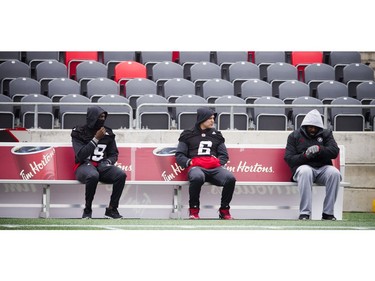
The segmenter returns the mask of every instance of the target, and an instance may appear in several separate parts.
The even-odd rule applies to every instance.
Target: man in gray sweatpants
[[[332,165],[332,159],[335,159],[339,153],[339,148],[333,136],[332,131],[324,128],[321,115],[318,110],[314,109],[307,114],[301,124],[301,127],[293,132],[288,137],[284,159],[290,167],[292,172],[292,180],[297,182],[300,192],[300,211],[299,220],[309,220],[311,215],[312,201],[312,186],[314,182],[326,186],[326,195],[323,204],[323,209],[322,220],[337,220],[334,216],[334,207],[341,179],[340,171]]]

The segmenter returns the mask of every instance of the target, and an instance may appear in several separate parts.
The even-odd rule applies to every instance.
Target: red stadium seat
[[[304,81],[304,70],[307,65],[314,63],[322,63],[323,61],[323,52],[313,52],[297,51],[293,51],[291,54],[291,64],[297,67],[298,71],[298,80],[305,82]]]
[[[124,86],[128,80],[135,78],[147,78],[147,75],[146,66],[141,63],[140,63],[133,61],[124,61],[119,63],[115,66],[114,73],[114,79],[120,86],[120,94],[125,95],[125,88]]]
[[[74,52],[69,51],[65,52],[65,63],[68,69],[68,77],[72,79],[75,79],[76,71],[76,66],[81,62],[87,60],[91,60],[98,61],[99,56],[97,51],[90,51],[86,52],[84,51],[80,51]]]

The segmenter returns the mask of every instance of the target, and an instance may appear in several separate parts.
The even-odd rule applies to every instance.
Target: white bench
[[[284,148],[280,146],[258,146],[228,145],[230,159],[227,168],[233,171],[237,177],[236,188],[231,205],[232,215],[238,219],[298,219],[299,194],[297,184],[289,181],[290,171],[281,157]],[[186,218],[188,206],[188,183],[185,172],[176,164],[173,156],[160,157],[164,164],[154,162],[150,157],[150,152],[154,152],[159,145],[131,144],[133,145],[119,145],[120,154],[118,165],[127,172],[126,188],[120,203],[119,209],[125,209],[124,218],[131,212],[135,213],[129,217],[152,218]],[[56,144],[9,143],[0,145],[0,153],[7,156],[7,152],[11,147],[24,145],[35,146],[52,146],[56,149],[53,155],[58,175],[53,179],[32,179],[31,174],[24,171],[21,176],[28,179],[14,178],[9,171],[13,167],[8,167],[8,172],[4,172],[5,166],[1,168],[0,177],[0,195],[10,195],[17,185],[24,185],[42,188],[40,204],[31,204],[34,208],[40,208],[39,217],[47,218],[51,217],[51,211],[83,207],[83,184],[75,180],[71,170],[73,153],[70,144]],[[221,188],[206,183],[202,189],[201,196],[201,218],[216,218],[220,200]],[[312,219],[320,219],[325,190],[323,186],[314,185]],[[350,184],[342,181],[335,207],[335,215],[338,220],[342,219],[344,187]],[[28,208],[30,204],[25,203],[18,204],[2,202],[0,198],[0,216],[4,216],[2,210],[8,208]],[[335,161],[344,176],[345,173],[345,154],[344,147],[340,146],[341,151],[339,161]],[[57,195],[51,200],[51,193],[60,187],[69,190],[69,196],[61,196]],[[101,195],[99,186],[94,202],[107,202],[109,190]],[[71,195],[76,203],[67,203],[59,202],[66,197],[68,201]],[[78,196],[74,189],[66,187],[75,187],[79,186],[82,194]],[[105,204],[95,204],[94,208],[103,208]],[[158,164],[163,165],[162,169],[158,168]],[[266,162],[264,158],[273,158]],[[102,185],[110,187],[111,185],[100,183]],[[132,201],[128,197],[138,198]],[[138,200],[142,195],[145,200]],[[270,180],[266,177],[277,178]],[[163,145],[164,148],[172,145]],[[139,175],[140,170],[145,170]],[[159,169],[156,173],[153,169]],[[18,199],[14,197],[11,201]],[[153,189],[154,185],[158,190]]]

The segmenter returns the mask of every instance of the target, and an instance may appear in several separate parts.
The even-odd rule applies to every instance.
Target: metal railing
[[[356,105],[346,105],[318,104],[320,105],[312,104],[216,104],[212,103],[192,104],[187,104],[183,103],[181,104],[169,103],[165,104],[159,103],[144,103],[137,107],[135,115],[136,122],[135,129],[140,129],[140,112],[142,107],[158,107],[162,106],[167,108],[188,107],[196,108],[199,107],[212,107],[210,108],[225,107],[230,108],[229,114],[230,116],[230,129],[234,130],[234,118],[235,108],[260,108],[264,107],[271,108],[279,108],[281,107],[286,109],[299,108],[323,108],[324,124],[327,127],[329,114],[329,109],[334,108],[355,108],[368,109],[375,108],[375,105],[366,104]],[[83,102],[78,104],[73,102],[60,103],[52,102],[23,102],[22,105],[34,105],[34,128],[38,128],[38,109],[39,105],[51,105],[55,107],[71,105],[72,106],[96,106],[94,105],[103,106],[124,106],[128,107],[131,113],[130,116],[130,123],[133,124],[133,115],[131,106],[127,103],[105,103],[95,102],[97,103]],[[21,104],[18,102],[0,102],[0,112],[4,112],[1,109],[1,105],[11,105],[19,107]],[[131,125],[130,129],[132,129]]]

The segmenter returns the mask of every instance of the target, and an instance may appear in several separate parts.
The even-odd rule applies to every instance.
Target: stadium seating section
[[[222,130],[230,129],[245,130],[289,130],[297,128],[306,109],[317,108],[324,114],[324,107],[328,108],[328,126],[333,130],[357,131],[374,130],[374,108],[375,92],[374,69],[361,59],[361,52],[317,51],[280,51],[276,52],[246,51],[157,51],[126,51],[30,52],[0,52],[0,113],[1,117],[0,128],[19,127],[32,128],[36,125],[43,129],[63,129],[71,128],[75,122],[81,120],[86,108],[93,103],[106,103],[103,107],[110,109],[109,103],[114,103],[113,111],[118,119],[112,121],[116,128],[159,129],[180,129],[193,124],[195,107],[186,104],[211,105],[220,113],[217,126]],[[35,115],[33,102],[54,103],[39,106],[39,114]],[[297,107],[308,103],[311,107]],[[261,104],[272,104],[272,106],[257,106]],[[79,106],[63,103],[78,103]]]

